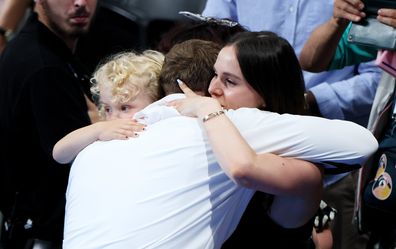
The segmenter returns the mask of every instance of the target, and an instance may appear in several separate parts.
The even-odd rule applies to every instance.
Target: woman
[[[257,155],[245,142],[234,127],[222,112],[222,108],[229,109],[235,109],[243,107],[253,107],[269,111],[281,113],[304,114],[304,83],[302,73],[297,59],[293,49],[287,41],[270,32],[246,32],[235,35],[220,52],[214,67],[215,74],[209,86],[209,92],[213,98],[198,97],[181,82],[180,86],[189,98],[183,100],[179,100],[172,103],[182,114],[197,117],[202,120],[218,159],[222,166],[236,182],[251,188],[257,182],[262,181],[263,177],[269,177],[264,182],[270,183],[278,182],[274,186],[282,182],[281,187],[273,190],[274,198],[264,205],[264,200],[269,198],[267,194],[257,193],[247,213],[260,228],[251,229],[253,224],[245,224],[250,227],[243,227],[244,217],[235,237],[235,241],[228,241],[228,246],[238,247],[238,240],[261,239],[264,232],[266,236],[266,241],[250,242],[254,245],[261,247],[265,244],[269,248],[287,248],[292,245],[296,248],[305,246],[312,230],[312,225],[310,221],[317,209],[321,193],[320,184],[311,178],[301,181],[300,175],[296,174],[295,164],[299,164],[299,173],[319,179],[318,169],[309,163],[295,160],[283,159],[267,154]],[[271,162],[271,167],[267,175],[259,174],[255,169],[261,169]],[[231,172],[240,165],[244,165],[245,172]],[[222,140],[227,137],[227,144]],[[316,189],[309,188],[317,185]],[[262,224],[265,218],[266,225]],[[282,179],[288,179],[287,183]],[[279,167],[283,168],[278,172]]]

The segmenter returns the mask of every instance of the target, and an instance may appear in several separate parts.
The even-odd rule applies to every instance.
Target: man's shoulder
[[[2,55],[2,59],[0,63],[1,66],[17,67],[15,69],[17,72],[18,70],[33,69],[42,66],[44,63],[43,57],[49,57],[55,58],[53,54],[45,47],[39,44],[36,36],[21,34],[13,39],[7,46]]]
[[[3,56],[1,64],[19,67],[22,71],[27,67],[34,70],[36,68],[50,66],[56,66],[72,57],[71,53],[58,37],[49,30],[42,24],[31,18],[22,29],[7,45],[2,55]]]
[[[9,43],[3,53],[0,62],[0,67],[5,76],[19,74],[18,78],[29,79],[29,78],[42,72],[45,74],[49,71],[54,71],[56,75],[68,75],[70,70],[67,67],[66,59],[55,51],[38,40],[37,36],[21,34]]]

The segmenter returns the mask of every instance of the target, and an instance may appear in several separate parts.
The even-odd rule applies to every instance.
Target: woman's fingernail
[[[180,79],[176,79],[176,80],[179,85],[183,83]]]

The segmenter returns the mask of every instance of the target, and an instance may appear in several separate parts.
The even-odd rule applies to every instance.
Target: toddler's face
[[[102,104],[106,120],[121,119],[132,119],[135,113],[143,109],[148,105],[152,103],[152,101],[144,92],[140,92],[136,97],[132,99],[127,102],[121,103],[112,101],[112,96],[105,94],[101,94],[101,104]]]

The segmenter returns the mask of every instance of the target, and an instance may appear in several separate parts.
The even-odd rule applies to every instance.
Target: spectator
[[[62,166],[54,161],[51,154],[53,147],[58,140],[71,131],[90,124],[85,96],[89,96],[89,81],[73,55],[79,36],[87,32],[96,9],[97,0],[36,0],[35,5],[36,13],[32,13],[23,28],[4,50],[0,59],[0,131],[2,151],[0,158],[0,188],[2,200],[0,208],[5,217],[5,227],[3,231],[2,242],[4,248],[34,248],[46,245],[50,248],[60,248],[62,241],[65,200],[65,193],[70,165]]]
[[[386,249],[396,247],[395,235],[396,231],[395,224],[395,215],[385,211],[381,211],[379,207],[372,209],[366,204],[367,198],[367,189],[371,189],[373,185],[368,185],[369,181],[375,182],[374,178],[378,163],[374,160],[378,160],[381,153],[395,150],[394,142],[393,123],[391,116],[393,108],[389,108],[394,104],[394,100],[395,78],[384,72],[376,94],[370,116],[368,127],[377,137],[380,143],[379,151],[364,167],[360,172],[359,182],[357,189],[356,207],[358,207],[356,215],[356,220],[361,231],[365,232],[369,231],[371,236],[367,248],[372,248],[375,246]],[[367,15],[363,12],[364,3],[360,1],[335,0],[333,17],[314,31],[302,50],[300,60],[303,67],[308,70],[317,71],[343,67],[352,64],[357,63],[375,58],[377,52],[377,48],[356,45],[348,42],[347,38],[350,27],[348,24],[352,21],[358,21]],[[386,24],[396,27],[396,9],[378,9],[377,19]],[[382,198],[383,203],[393,198],[389,196],[388,198]],[[366,192],[366,197],[364,200],[362,195]]]

